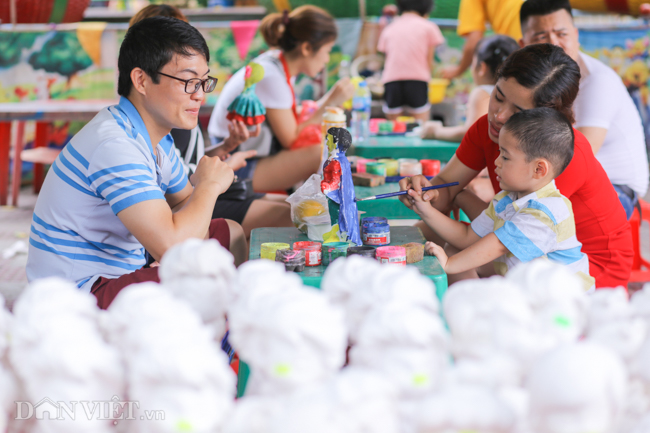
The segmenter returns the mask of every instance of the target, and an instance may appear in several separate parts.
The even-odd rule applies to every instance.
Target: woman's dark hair
[[[184,14],[177,7],[169,5],[161,4],[150,4],[139,11],[133,16],[129,22],[129,26],[132,26],[136,23],[146,18],[157,16],[163,16],[175,18],[179,19],[183,21],[188,22],[188,20]]]
[[[338,33],[335,21],[327,11],[312,5],[306,5],[297,8],[290,13],[272,13],[263,18],[260,24],[259,29],[267,44],[271,47],[278,47],[285,52],[291,52],[303,42],[308,42],[314,52],[319,50],[323,45],[336,40]]]
[[[496,80],[513,78],[522,86],[533,91],[533,102],[536,107],[545,107],[552,108],[564,114],[571,123],[575,122],[572,106],[579,90],[580,72],[578,64],[559,47],[549,44],[534,44],[520,49],[512,53],[503,63],[497,74]]]
[[[511,53],[519,49],[518,43],[510,37],[505,35],[496,35],[484,38],[477,44],[474,54],[478,61],[477,65],[481,62],[486,64],[492,77],[496,77],[498,69],[501,65]]]
[[[434,0],[397,0],[396,3],[398,10],[400,14],[404,12],[417,12],[420,16],[424,16],[428,14],[433,10],[434,4]]]
[[[551,14],[560,10],[566,10],[572,17],[572,8],[569,0],[526,0],[522,5],[520,11],[520,22],[522,29],[527,25],[529,17],[534,16],[542,16]]]
[[[170,62],[175,54],[187,57],[200,54],[209,62],[209,51],[205,40],[199,31],[189,24],[178,19],[162,16],[158,16],[144,19],[134,24],[127,32],[120,48],[118,60],[118,94],[122,96],[128,96],[131,90],[132,84],[130,73],[135,68],[140,68],[152,78],[153,82],[157,84],[159,80],[158,73],[166,64]]]

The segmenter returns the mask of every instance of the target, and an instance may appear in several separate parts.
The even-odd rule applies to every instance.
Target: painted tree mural
[[[28,61],[34,69],[42,69],[48,72],[57,73],[67,78],[67,87],[69,87],[72,79],[77,73],[91,66],[93,63],[91,59],[82,47],[75,33],[69,32],[57,32],[53,37],[46,42],[41,50],[31,55]]]
[[[32,47],[39,33],[25,32],[18,33],[0,32],[0,68],[5,68],[13,66],[20,62],[23,49],[28,49]]]

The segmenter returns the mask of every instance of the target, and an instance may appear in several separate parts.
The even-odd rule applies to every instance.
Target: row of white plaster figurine
[[[519,266],[507,276],[459,283],[449,290],[441,307],[450,331],[443,325],[433,283],[414,268],[385,265],[357,256],[337,260],[326,270],[321,291],[305,287],[295,273],[286,273],[281,264],[265,260],[248,262],[236,270],[231,255],[215,241],[190,240],[171,249],[160,262],[161,284],[148,283],[130,286],[121,292],[107,311],[98,310],[92,295],[79,292],[73,284],[51,278],[32,283],[14,304],[13,312],[0,309],[0,403],[5,410],[0,431],[21,432],[77,432],[322,433],[649,433],[650,425],[650,285],[628,300],[624,289],[601,290],[589,296],[582,291],[580,281],[562,267],[543,260]],[[235,377],[219,344],[226,327],[227,314],[231,344],[252,369],[245,397],[235,400]]]

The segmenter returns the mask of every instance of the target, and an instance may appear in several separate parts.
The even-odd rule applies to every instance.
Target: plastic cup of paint
[[[399,172],[399,164],[397,160],[389,158],[384,158],[386,159],[379,159],[378,162],[384,163],[386,167],[386,176],[397,176]]]
[[[292,245],[294,250],[304,250],[306,259],[305,265],[309,267],[317,266],[321,265],[321,258],[322,244],[318,242],[304,241],[296,242]]]
[[[331,242],[327,243],[322,243],[322,265],[326,266],[333,262],[336,259],[340,257],[346,257],[349,244],[348,242]]]
[[[381,162],[376,161],[374,162],[367,162],[366,165],[366,172],[370,174],[373,174],[382,176],[386,176],[386,166],[385,164]]]
[[[364,245],[377,246],[381,246],[390,244],[390,227],[387,221],[378,221],[374,222],[367,222],[362,224],[361,237]]]
[[[375,259],[376,249],[370,246],[356,246],[352,247],[349,247],[347,251],[347,256],[356,255],[361,255],[359,256]]]
[[[260,255],[262,259],[275,260],[276,255],[276,251],[282,249],[289,249],[290,245],[286,243],[270,242],[272,243],[265,243],[261,244],[261,248]]]
[[[396,246],[386,246],[377,248],[376,253],[376,259],[383,264],[383,263],[387,263],[394,264],[402,266],[406,266],[406,250],[404,247]]]
[[[422,175],[433,177],[438,175],[440,171],[441,167],[441,162],[438,160],[428,160],[424,159],[420,161],[422,168]]]
[[[357,161],[356,165],[356,169],[357,173],[365,173],[366,171],[366,165],[368,162],[372,162],[376,161],[372,159],[360,158]]]
[[[400,176],[413,176],[422,174],[422,165],[418,162],[412,163],[406,162],[400,163]]]
[[[286,271],[293,272],[300,272],[304,271],[306,259],[304,250],[282,249],[276,251],[275,261],[282,262],[285,266]]]

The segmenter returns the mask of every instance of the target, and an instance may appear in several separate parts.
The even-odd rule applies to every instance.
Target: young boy
[[[562,173],[573,157],[574,136],[572,126],[563,114],[549,108],[537,108],[516,113],[506,122],[499,136],[500,155],[495,161],[497,178],[502,191],[496,195],[487,209],[468,226],[449,218],[421,199],[414,190],[410,190],[409,195],[415,204],[414,209],[428,226],[452,246],[462,251],[449,258],[441,246],[428,242],[425,247],[427,252],[436,256],[448,274],[456,274],[476,269],[476,273],[466,275],[484,277],[496,274],[504,275],[508,270],[521,262],[527,262],[541,256],[565,265],[578,275],[584,283],[585,290],[593,290],[595,281],[589,274],[588,257],[581,252],[581,243],[576,239],[574,218],[571,203],[555,186],[554,178]]]

